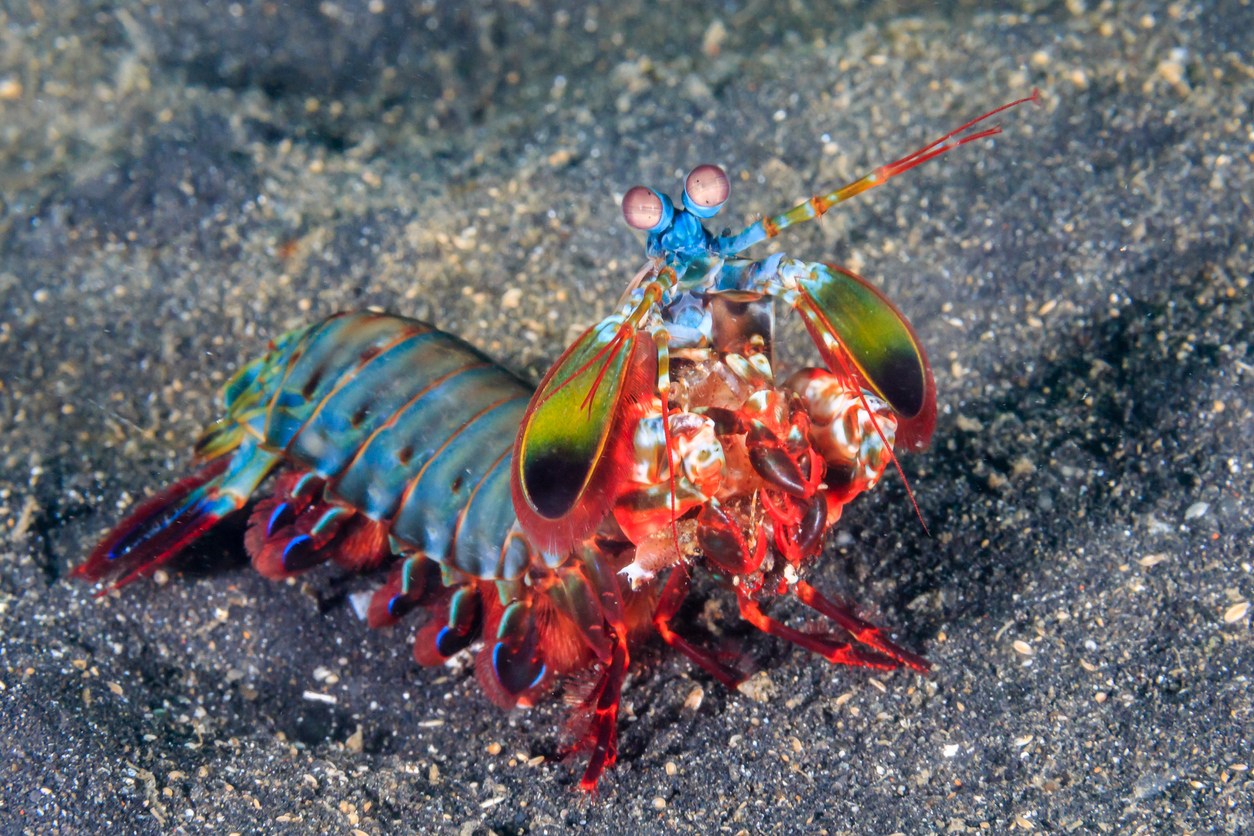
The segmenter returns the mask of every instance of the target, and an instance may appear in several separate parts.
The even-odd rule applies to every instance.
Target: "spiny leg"
[[[762,219],[735,236],[716,240],[719,255],[734,255],[757,243],[777,235],[784,229],[792,225],[820,217],[833,206],[885,182],[895,176],[962,145],[1001,133],[1001,126],[994,126],[963,137],[956,136],[982,121],[1001,112],[1029,101],[1039,101],[1039,91],[1034,89],[1032,95],[1001,106],[970,121],[917,151],[891,163],[878,167],[869,174],[827,194],[814,197],[807,202],[774,216]]]
[[[617,757],[617,713],[629,658],[624,638],[616,633],[613,635],[614,649],[610,660],[605,665],[598,683],[585,702],[585,706],[592,710],[590,737],[593,743],[588,765],[580,782],[580,789],[592,794],[604,769],[613,765]]]
[[[922,673],[928,673],[931,668],[931,664],[921,657],[904,650],[885,638],[878,628],[856,616],[848,607],[832,602],[804,581],[799,581],[795,587],[796,596],[808,606],[835,622],[852,635],[858,642],[873,648]]]
[[[581,789],[592,793],[603,770],[613,764],[617,756],[617,713],[629,661],[625,612],[618,580],[602,554],[588,540],[577,548],[577,559],[560,566],[540,590],[557,609],[567,617],[600,663],[600,674],[590,691],[581,699],[577,715],[587,711],[589,723],[585,734],[575,750],[588,746],[591,750],[589,762],[580,783]]]
[[[593,745],[588,765],[580,783],[581,789],[592,793],[604,769],[614,764],[617,757],[617,718],[623,684],[629,662],[625,613],[618,579],[602,556],[593,549],[586,549],[582,556],[582,574],[595,594],[599,610],[603,617],[602,627],[604,640],[611,652],[603,656],[603,669],[600,681],[585,705],[593,710]]]
[[[690,580],[687,567],[681,563],[673,567],[659,598],[652,622],[665,642],[677,649],[730,690],[736,690],[745,677],[742,672],[718,660],[712,651],[692,644],[674,632],[669,625],[670,619],[674,617],[687,595]]]
[[[873,668],[883,670],[893,670],[900,666],[897,661],[887,656],[857,648],[847,642],[838,642],[823,636],[808,634],[789,627],[765,615],[756,602],[741,593],[738,598],[741,616],[763,632],[786,640],[806,650],[813,652],[834,663]]]

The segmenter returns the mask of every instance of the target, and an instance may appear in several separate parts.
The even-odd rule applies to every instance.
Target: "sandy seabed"
[[[476,2],[198,3],[12,3],[0,15],[0,827],[4,833],[700,834],[1235,833],[1252,832],[1250,617],[1254,467],[1251,165],[1254,161],[1254,12],[1247,3],[759,4]],[[896,478],[848,508],[813,578],[935,662],[931,677],[840,669],[739,627],[730,600],[691,615],[744,640],[770,686],[733,695],[660,646],[640,659],[625,693],[621,759],[590,802],[575,789],[582,764],[556,762],[564,710],[559,700],[508,715],[489,704],[466,669],[424,670],[410,661],[409,627],[370,633],[348,602],[373,582],[323,570],[290,585],[268,583],[246,568],[238,526],[198,548],[160,583],[140,583],[100,600],[66,574],[125,508],[179,475],[223,379],[283,330],[343,308],[374,306],[433,321],[535,379],[581,329],[607,313],[643,258],[640,238],[620,221],[618,199],[636,182],[677,193],[685,170],[711,160],[732,174],[731,227],[843,183],[1036,86],[1043,103],[1004,115],[1005,133],[920,168],[777,240],[793,257],[839,261],[867,275],[911,317],[935,365],[942,412],[931,451],[903,460],[932,537],[923,532]],[[805,332],[789,319],[780,337],[791,363],[809,359]]]

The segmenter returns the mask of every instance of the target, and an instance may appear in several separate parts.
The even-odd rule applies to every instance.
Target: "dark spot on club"
[[[907,419],[913,418],[922,411],[926,397],[926,383],[917,355],[910,351],[894,351],[886,356],[876,367],[872,380],[896,413]]]
[[[589,463],[585,461],[575,461],[558,452],[528,459],[524,467],[524,482],[527,494],[535,510],[546,519],[559,519],[570,511],[578,498],[589,471]]]

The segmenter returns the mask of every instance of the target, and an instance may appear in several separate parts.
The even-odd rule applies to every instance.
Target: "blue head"
[[[713,217],[726,202],[730,187],[727,175],[720,167],[710,164],[703,164],[692,170],[686,178],[682,202],[684,208],[677,210],[668,196],[646,186],[634,186],[624,197],[622,207],[625,220],[632,227],[649,233],[646,247],[649,257],[665,255],[669,260],[707,253],[714,238],[702,225],[702,221]]]

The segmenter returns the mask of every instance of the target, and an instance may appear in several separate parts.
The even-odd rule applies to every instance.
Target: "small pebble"
[[[1208,502],[1195,502],[1188,507],[1185,512],[1184,517],[1186,521],[1193,520],[1202,517],[1208,512],[1210,505]]]
[[[1223,616],[1225,623],[1234,623],[1245,618],[1250,608],[1250,603],[1246,600],[1230,607],[1225,611]]]

